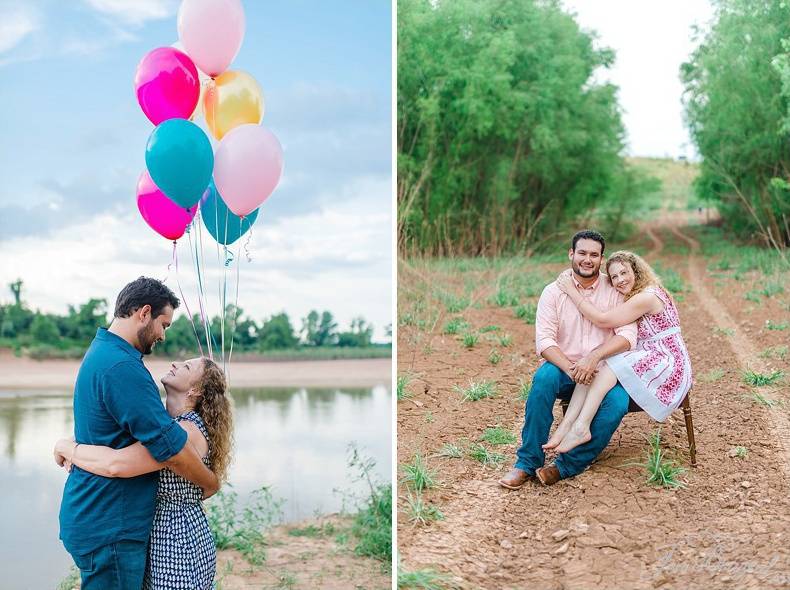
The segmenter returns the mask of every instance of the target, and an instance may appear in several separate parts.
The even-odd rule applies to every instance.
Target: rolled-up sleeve
[[[167,413],[161,401],[158,391],[145,367],[132,361],[117,364],[102,376],[102,399],[108,411],[118,424],[144,445],[155,460],[162,463],[180,452],[186,444],[188,434]]]
[[[536,355],[541,356],[543,351],[552,346],[558,346],[557,337],[558,339],[559,321],[556,294],[551,291],[551,284],[544,288],[538,303],[536,315]]]
[[[629,341],[631,351],[635,348],[637,340],[637,326],[635,322],[633,322],[627,325],[614,329],[615,334],[623,337]]]

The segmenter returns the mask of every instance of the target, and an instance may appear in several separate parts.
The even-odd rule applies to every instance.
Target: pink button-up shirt
[[[538,355],[551,346],[557,346],[571,362],[575,362],[609,339],[614,333],[628,339],[632,349],[636,345],[637,335],[637,327],[635,322],[613,330],[597,327],[583,316],[570,298],[557,287],[556,282],[552,282],[544,288],[537,307],[536,328],[536,350]],[[586,289],[576,282],[576,288],[599,310],[606,311],[623,302],[623,297],[611,285],[605,275],[599,275],[598,280]]]

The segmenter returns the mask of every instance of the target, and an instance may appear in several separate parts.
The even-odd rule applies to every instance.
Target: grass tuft
[[[406,374],[398,376],[396,386],[396,392],[397,400],[400,401],[410,398],[412,394],[406,390],[412,379],[411,375]]]
[[[496,384],[492,381],[488,381],[476,382],[470,381],[469,387],[463,388],[458,385],[454,386],[454,390],[462,395],[465,401],[478,401],[482,399],[494,397],[496,394]]]
[[[426,525],[430,522],[444,519],[444,515],[435,505],[425,502],[421,493],[418,492],[414,495],[408,493],[405,499],[405,511],[408,516],[410,521],[416,524]]]
[[[440,449],[437,454],[439,457],[454,458],[462,458],[463,454],[463,450],[459,445],[452,443],[445,443]]]
[[[777,369],[768,374],[765,374],[749,370],[744,371],[743,376],[743,380],[748,384],[757,387],[759,387],[771,385],[780,380],[784,375],[783,371]]]
[[[647,471],[648,475],[646,482],[651,485],[671,489],[676,489],[686,487],[686,484],[678,479],[687,469],[677,465],[675,461],[668,459],[660,446],[660,430],[658,430],[649,437],[649,448],[647,452],[646,461],[642,463],[630,463],[625,465],[641,466]]]
[[[481,463],[485,466],[500,466],[506,459],[505,455],[492,451],[483,445],[478,443],[473,443],[468,450],[469,457]]]
[[[412,463],[401,466],[401,471],[405,474],[401,481],[418,492],[423,490],[432,488],[436,486],[437,482],[436,478],[437,474],[436,470],[429,469],[425,459],[420,453],[416,453]]]
[[[487,428],[484,432],[480,439],[493,445],[497,445],[512,444],[516,442],[517,438],[515,434],[501,427],[498,426],[494,428]]]
[[[462,339],[464,346],[469,349],[473,348],[477,344],[479,340],[479,335],[474,332],[467,332],[463,334]]]

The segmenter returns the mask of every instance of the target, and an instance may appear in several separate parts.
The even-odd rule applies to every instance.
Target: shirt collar
[[[576,278],[575,274],[571,274],[576,287],[583,290],[596,290],[601,280],[601,273],[599,272],[598,276],[594,282],[588,287],[584,287],[580,284]]]
[[[135,358],[142,360],[143,354],[127,341],[119,336],[109,331],[107,328],[99,327],[96,334],[96,339],[116,345]]]

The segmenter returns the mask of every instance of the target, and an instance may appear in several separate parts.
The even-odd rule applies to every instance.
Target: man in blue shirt
[[[165,333],[180,302],[170,289],[158,280],[142,277],[124,287],[118,297],[110,329],[100,328],[84,357],[77,378],[74,396],[76,454],[80,444],[103,445],[119,449],[140,441],[157,461],[173,471],[203,488],[206,496],[216,493],[219,486],[216,476],[206,467],[192,445],[186,445],[187,433],[167,413],[161,401],[158,388],[142,361],[143,355],[150,354],[157,342],[165,341]],[[80,570],[83,590],[140,590],[145,572],[148,540],[154,513],[159,472],[131,478],[107,478],[95,475],[73,466],[66,483],[60,513],[60,537]]]

